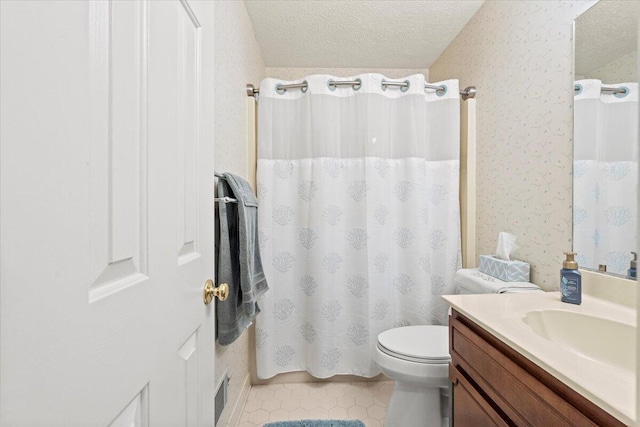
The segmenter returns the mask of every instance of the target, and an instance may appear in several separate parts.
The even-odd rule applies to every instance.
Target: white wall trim
[[[229,420],[226,427],[236,427],[239,425],[240,419],[248,397],[251,387],[250,379],[250,375],[248,373],[244,379],[241,391],[239,394],[238,398],[234,404]]]

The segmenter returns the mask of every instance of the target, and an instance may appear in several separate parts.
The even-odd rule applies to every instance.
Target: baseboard
[[[238,398],[234,404],[229,420],[226,427],[238,427],[240,419],[247,399],[251,388],[250,377],[248,373],[244,380],[241,391]]]

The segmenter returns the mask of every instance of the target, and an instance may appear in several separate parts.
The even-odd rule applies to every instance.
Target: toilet
[[[403,326],[379,333],[374,359],[382,372],[395,381],[394,388],[385,418],[385,427],[444,427],[449,425],[449,390],[448,367],[450,360],[449,349],[448,326],[432,325]],[[530,283],[512,282],[508,283],[483,274],[476,269],[464,269],[457,272],[454,279],[457,293],[474,294],[524,292],[543,292],[540,288]]]
[[[450,360],[448,345],[448,327],[436,325],[420,325],[395,328],[383,332],[379,335],[374,359],[384,374],[395,381],[394,388],[385,418],[385,426],[394,427],[439,427],[448,425],[448,364]]]

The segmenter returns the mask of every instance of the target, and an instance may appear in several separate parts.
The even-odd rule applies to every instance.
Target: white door
[[[204,306],[201,287],[213,274],[213,3],[179,0],[1,1],[0,189],[0,423],[3,427],[74,426],[213,426],[214,398],[214,305]]]

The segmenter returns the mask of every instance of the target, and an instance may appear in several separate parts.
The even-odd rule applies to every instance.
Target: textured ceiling
[[[626,55],[637,49],[637,18],[640,14],[640,2],[627,0],[623,1],[617,0],[602,0],[576,19],[575,34],[575,68],[576,76],[588,76],[590,71],[598,69],[614,60]]]
[[[485,1],[470,0],[460,1],[360,1],[354,0],[332,1],[313,1],[285,0],[277,1],[245,0],[246,5],[266,67],[384,68],[428,68],[438,57]]]

